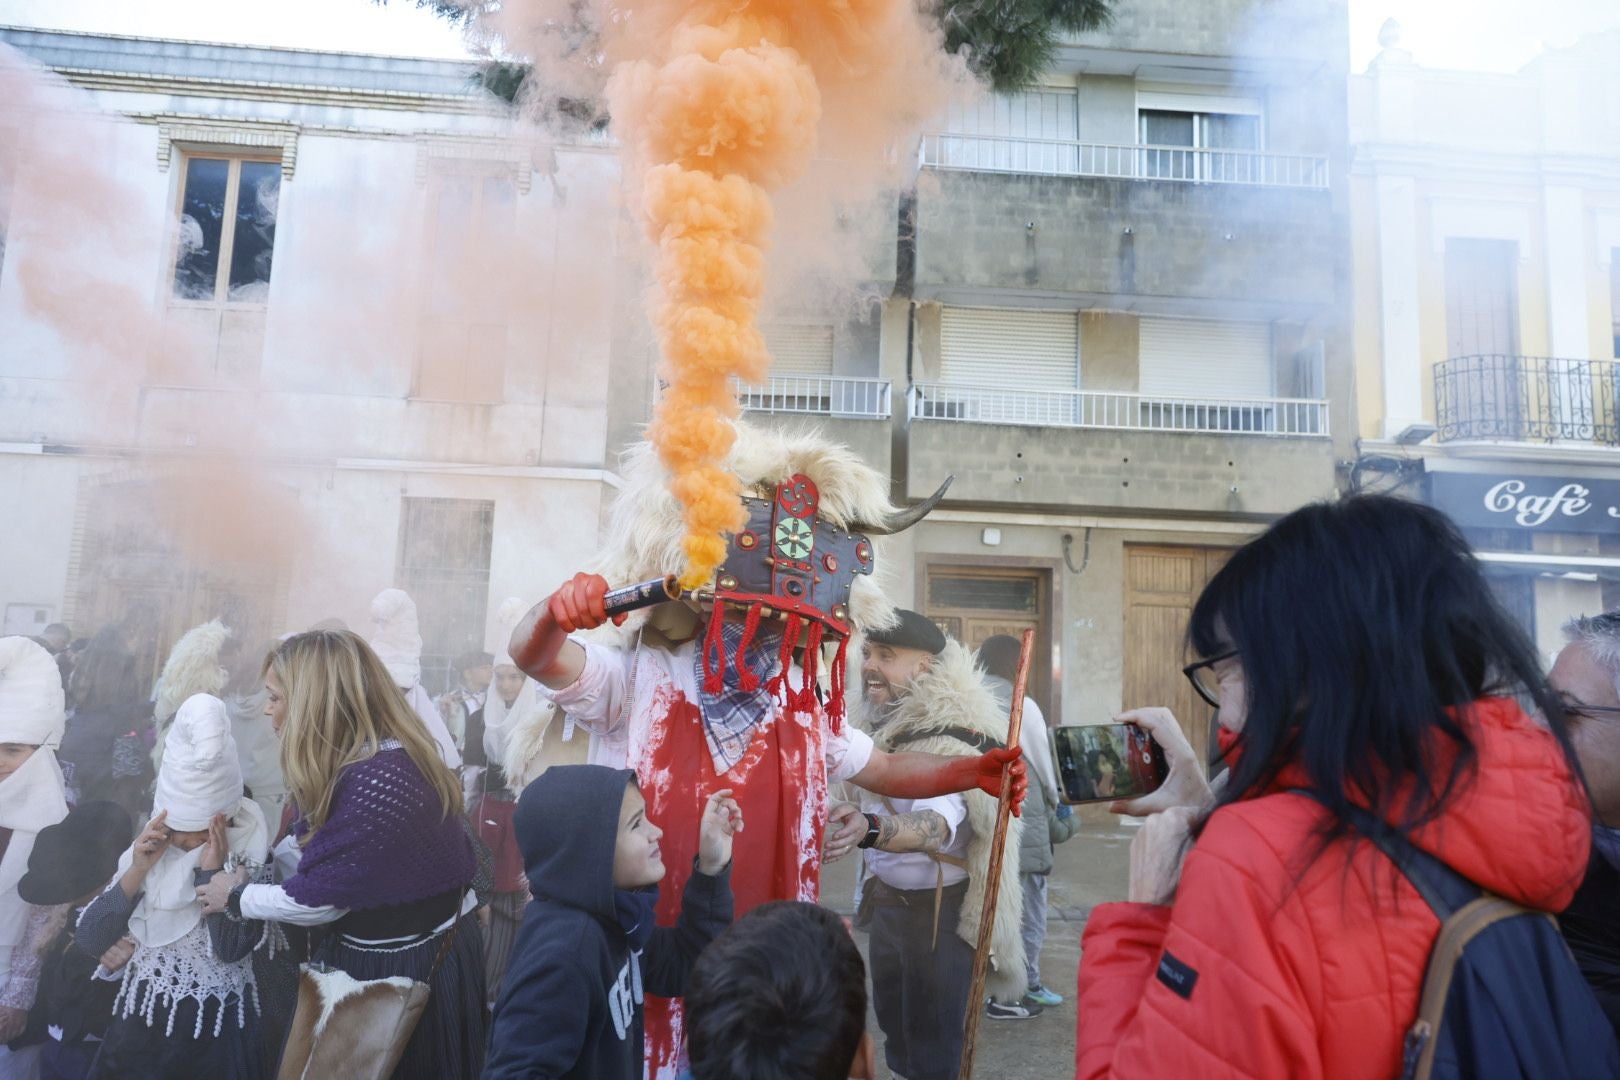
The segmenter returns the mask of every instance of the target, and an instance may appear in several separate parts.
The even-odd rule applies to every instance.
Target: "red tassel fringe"
[[[847,668],[849,636],[840,639],[830,678],[830,699],[825,710],[834,736],[842,734],[843,722],[845,715],[847,688]]]
[[[803,681],[795,703],[798,711],[807,713],[813,712],[817,704],[817,690],[819,665],[821,660],[820,649],[824,627],[820,621],[811,621],[809,628],[802,667]]]
[[[716,604],[713,610],[703,646],[702,663],[704,674],[704,689],[707,694],[716,695],[723,691],[726,657],[722,630],[723,614],[720,605]]]
[[[739,672],[739,688],[745,691],[753,691],[759,688],[761,679],[758,672],[754,671],[747,663],[748,652],[756,636],[763,614],[763,605],[756,603],[750,607],[745,623],[741,641],[733,661]]]
[[[769,683],[768,688],[773,696],[777,696],[785,708],[792,708],[794,700],[794,694],[788,677],[802,627],[801,616],[790,613],[785,624],[779,652],[779,670]]]

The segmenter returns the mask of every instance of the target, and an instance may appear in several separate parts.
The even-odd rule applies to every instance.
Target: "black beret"
[[[39,831],[28,859],[27,869],[16,888],[25,903],[48,906],[73,902],[102,888],[113,878],[123,851],[130,845],[133,834],[131,817],[118,803],[95,801],[76,805],[62,821]]]
[[[869,641],[894,647],[920,650],[937,656],[945,650],[947,637],[934,622],[922,614],[905,609],[897,609],[898,623],[890,629],[872,631],[866,636]]]

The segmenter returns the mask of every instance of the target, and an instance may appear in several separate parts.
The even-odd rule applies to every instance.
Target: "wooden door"
[[[1126,549],[1123,707],[1127,709],[1154,706],[1171,708],[1194,746],[1202,753],[1207,745],[1213,710],[1195,692],[1180,671],[1191,658],[1186,655],[1185,634],[1192,607],[1208,580],[1230,558],[1232,548],[1127,545]]]
[[[924,613],[950,635],[974,650],[992,635],[1003,634],[1018,638],[1026,628],[1036,630],[1029,694],[1047,715],[1053,715],[1058,704],[1053,694],[1053,673],[1049,663],[1040,662],[1043,657],[1051,657],[1052,623],[1051,571],[1038,568],[948,564],[928,564],[924,584]]]

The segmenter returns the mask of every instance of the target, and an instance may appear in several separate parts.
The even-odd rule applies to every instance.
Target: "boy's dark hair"
[[[781,901],[764,904],[742,917],[709,945],[695,963],[685,999],[685,1027],[693,1080],[846,1080],[865,1031],[867,1001],[864,962],[843,922],[829,910],[804,902]]]

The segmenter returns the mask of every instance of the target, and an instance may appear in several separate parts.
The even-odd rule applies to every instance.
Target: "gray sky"
[[[337,50],[458,58],[469,55],[457,30],[406,0],[394,0],[384,9],[366,0],[0,0],[0,24],[34,25],[68,29]],[[1583,32],[1620,27],[1620,0],[1350,0],[1352,70],[1362,70],[1377,51],[1377,32],[1386,17],[1397,17],[1404,27],[1403,43],[1424,66],[1504,71],[1515,70],[1538,52],[1543,44],[1566,45]]]

